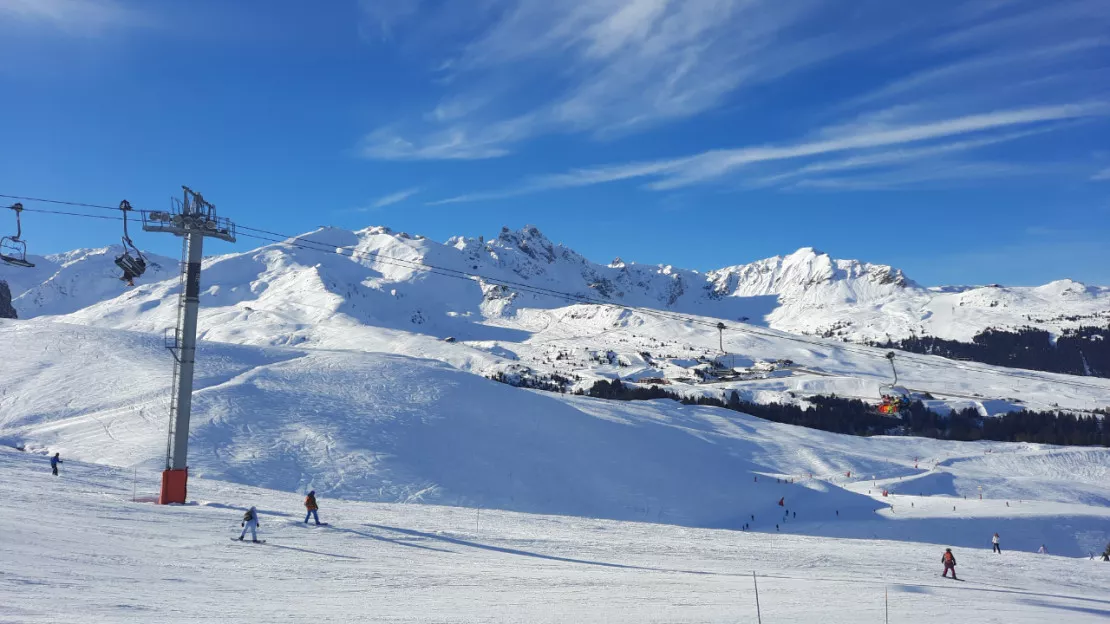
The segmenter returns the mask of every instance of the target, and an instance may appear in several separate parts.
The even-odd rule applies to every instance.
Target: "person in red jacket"
[[[942,562],[944,566],[944,571],[942,576],[947,577],[949,570],[951,570],[953,579],[957,580],[955,569],[956,565],[956,560],[950,548],[947,548],[945,552],[942,556]]]
[[[307,510],[306,518],[303,523],[307,524],[310,517],[313,517],[317,526],[321,525],[318,515],[318,505],[315,496],[315,491],[310,491],[307,496],[304,503]]]

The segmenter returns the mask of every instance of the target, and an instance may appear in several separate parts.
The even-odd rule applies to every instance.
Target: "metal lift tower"
[[[151,232],[168,232],[183,238],[181,291],[179,297],[177,326],[172,337],[166,336],[166,345],[174,355],[174,365],[166,465],[163,475],[159,499],[159,504],[186,503],[187,486],[187,453],[195,358],[203,242],[205,237],[211,237],[235,243],[235,227],[232,222],[217,216],[215,206],[204,200],[201,195],[183,186],[184,194],[182,201],[174,200],[170,212],[152,211],[143,213],[143,230]]]

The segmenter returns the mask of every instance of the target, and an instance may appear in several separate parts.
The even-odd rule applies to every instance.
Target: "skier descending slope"
[[[1000,543],[1000,538],[998,533],[995,533],[992,538],[993,552],[998,552],[996,553],[1001,554]]]
[[[310,491],[307,496],[304,503],[307,510],[307,513],[304,522],[306,525],[308,522],[310,517],[314,517],[316,526],[321,526],[318,515],[318,505],[315,496],[315,491]]]
[[[259,527],[258,516],[256,509],[253,505],[244,515],[242,524],[243,530],[238,540],[243,541],[247,531],[250,530],[252,537],[252,542],[259,543],[257,536],[257,528]]]
[[[57,453],[51,458],[50,463],[53,476],[59,476],[58,468],[58,464],[64,463],[60,458],[60,453],[55,452]]]
[[[949,570],[951,570],[953,580],[958,580],[955,573],[956,562],[955,558],[950,548],[946,548],[945,552],[942,556],[942,562],[944,566],[944,571],[942,575],[947,578]]]

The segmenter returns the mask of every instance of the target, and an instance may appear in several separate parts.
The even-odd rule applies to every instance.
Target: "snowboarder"
[[[992,536],[992,544],[993,546],[992,551],[1001,554],[1000,543],[1000,538],[997,532]]]
[[[54,456],[50,460],[51,469],[54,476],[59,476],[58,464],[64,463],[60,458],[60,453],[56,452]]]
[[[1102,555],[1102,561],[1106,562],[1110,562],[1110,543],[1108,543],[1107,546]]]
[[[1037,553],[1040,554],[1048,554],[1047,548],[1043,543],[1038,550]]]
[[[257,534],[257,529],[259,526],[258,515],[255,507],[253,506],[244,514],[242,524],[243,530],[239,538],[239,541],[243,541],[247,531],[250,530],[252,537],[252,542],[258,543]]]
[[[318,515],[318,505],[315,496],[315,490],[309,492],[305,500],[304,504],[307,510],[307,513],[304,522],[306,525],[310,517],[314,517],[316,526],[321,526]]]
[[[778,501],[778,505],[784,507],[784,497]]]
[[[956,560],[950,548],[946,548],[945,552],[942,556],[942,562],[944,566],[944,571],[942,575],[947,578],[949,570],[951,570],[953,580],[957,580],[955,568],[956,566]]]

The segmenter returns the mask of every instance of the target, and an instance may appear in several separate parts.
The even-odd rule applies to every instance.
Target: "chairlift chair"
[[[891,351],[884,356],[890,361],[893,373],[893,381],[889,384],[883,384],[879,386],[879,393],[881,398],[881,402],[877,407],[880,414],[889,415],[897,415],[910,405],[911,401],[909,391],[903,387],[898,385],[898,377],[897,370],[894,364],[895,353]]]
[[[27,260],[26,253],[26,243],[21,238],[21,221],[20,217],[23,207],[21,203],[16,203],[9,207],[16,213],[17,230],[16,234],[12,236],[0,238],[0,261],[15,266],[27,268],[33,268],[35,265]]]
[[[122,238],[123,248],[123,253],[115,258],[115,264],[123,270],[124,274],[120,279],[130,286],[134,285],[133,280],[142,276],[146,269],[147,264],[144,256],[133,243],[128,234],[127,221],[127,213],[133,209],[127,200],[123,200],[120,205],[123,216],[124,233]]]

